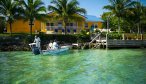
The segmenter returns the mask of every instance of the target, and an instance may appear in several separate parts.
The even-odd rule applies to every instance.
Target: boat
[[[37,55],[40,54],[46,55],[50,54],[54,55],[52,54],[56,54],[64,52],[69,50],[70,46],[62,46],[58,49],[54,49],[46,50],[40,50],[39,48],[35,47],[36,43],[30,43],[29,45],[32,50],[33,54]]]
[[[62,47],[58,49],[45,50],[42,50],[42,54],[44,55],[53,54],[58,54],[69,50],[69,47]]]

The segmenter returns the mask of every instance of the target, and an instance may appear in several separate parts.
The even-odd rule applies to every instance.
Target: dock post
[[[106,34],[106,49],[108,49],[108,34]]]
[[[125,40],[125,36],[126,35],[122,34],[123,40]]]
[[[141,35],[141,40],[143,40],[143,34],[139,34]]]

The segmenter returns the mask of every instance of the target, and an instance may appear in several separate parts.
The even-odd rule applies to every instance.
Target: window
[[[46,23],[46,26],[50,26],[50,23]]]
[[[76,32],[76,29],[72,30],[75,32]]]
[[[70,29],[67,29],[67,32],[70,33]]]
[[[63,32],[65,32],[63,28],[62,31]]]
[[[46,23],[46,26],[54,26],[54,23]]]
[[[57,22],[59,23],[57,24],[62,26],[62,23],[61,22]]]
[[[58,27],[62,27],[62,23],[60,21],[58,24]]]
[[[66,26],[69,26],[69,23],[67,23]]]
[[[55,29],[55,32],[58,32],[58,29]]]
[[[73,23],[70,23],[70,26],[73,26]]]
[[[53,30],[54,23],[48,23],[50,22],[46,23],[46,27],[47,31],[52,30]]]
[[[51,26],[54,26],[54,23],[51,23]]]
[[[94,25],[92,23],[91,28],[94,28]]]
[[[85,23],[85,28],[88,28],[88,23]]]
[[[98,28],[97,24],[96,26],[95,24],[95,28]]]
[[[58,22],[58,29],[62,29],[62,23],[60,22]]]
[[[74,24],[72,23],[67,23],[66,26],[74,26]]]

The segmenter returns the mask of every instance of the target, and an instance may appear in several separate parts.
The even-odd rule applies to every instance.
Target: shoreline
[[[100,50],[114,50],[118,49],[116,50],[125,49],[146,49],[146,47],[120,47],[119,49],[119,47],[105,48],[86,48],[84,49],[80,47],[78,48],[72,48],[69,50],[97,50],[95,49]],[[18,48],[14,48],[13,50],[12,48],[10,49],[5,50],[7,49],[3,50],[5,49],[1,50],[0,48],[0,52],[10,52],[21,51],[27,51],[25,52],[29,51],[27,52],[32,52],[31,48],[28,47],[23,49]],[[44,50],[46,49],[41,49]],[[8,46],[8,48],[9,48],[9,47]],[[27,50],[25,50],[25,49],[26,49]]]
[[[41,49],[44,50],[45,50],[49,42],[50,41],[56,39],[57,39],[59,45],[71,45],[72,47],[72,49],[93,49],[91,48],[98,49],[126,49],[124,48],[129,49],[131,49],[146,48],[146,40],[125,40],[115,39],[117,40],[113,39],[101,40],[95,40],[97,41],[90,44],[89,42],[91,41],[89,37],[85,38],[79,38],[78,35],[47,35],[42,34],[42,36],[40,33],[39,37],[41,38]],[[12,37],[8,36],[0,36],[0,52],[5,51],[31,51],[31,49],[29,45],[28,44],[32,42],[33,42],[32,39],[29,34],[23,34],[25,35],[19,34],[17,35],[13,35]]]

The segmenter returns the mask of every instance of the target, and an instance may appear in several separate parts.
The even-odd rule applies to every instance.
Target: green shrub
[[[108,38],[111,39],[122,39],[122,33],[118,34],[117,32],[112,32],[108,33]],[[102,37],[106,37],[107,32],[102,32],[101,35]]]
[[[28,50],[30,49],[28,45],[28,44],[33,42],[35,34],[33,34],[31,38],[30,34],[13,34],[12,38],[9,34],[4,35],[6,34],[2,35],[1,33],[0,38],[1,43],[0,41],[0,48],[1,46],[0,50]],[[59,40],[59,44],[70,43],[68,44],[80,42],[81,43],[85,42],[90,41],[90,36],[84,33],[85,34],[77,34],[73,35],[67,34],[68,35],[56,34],[44,34],[42,33],[38,35],[40,37],[41,41],[41,45],[43,46],[49,43],[50,40],[52,40],[52,41],[56,39],[58,42]]]
[[[87,31],[83,30],[82,29],[81,33],[76,35],[77,37],[77,42],[82,43],[89,42],[90,40],[90,35],[87,34]]]
[[[114,33],[109,33],[108,36],[109,39],[122,39],[122,34]]]
[[[40,34],[39,37],[40,37],[42,42],[45,43],[50,41],[51,40],[55,40],[55,39],[60,42],[63,43],[73,43],[77,42],[77,39],[76,35],[70,35],[66,34],[68,35],[56,34]]]

